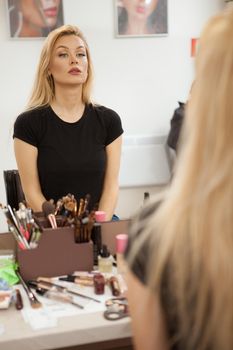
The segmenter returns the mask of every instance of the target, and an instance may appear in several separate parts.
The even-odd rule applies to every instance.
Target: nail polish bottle
[[[99,295],[104,294],[105,288],[105,281],[104,276],[100,273],[96,274],[95,274],[93,279],[94,283],[94,290],[95,294]]]
[[[111,273],[112,271],[112,256],[111,256],[109,251],[106,245],[103,245],[102,250],[101,248],[100,254],[98,258],[98,268],[100,272],[107,273]]]

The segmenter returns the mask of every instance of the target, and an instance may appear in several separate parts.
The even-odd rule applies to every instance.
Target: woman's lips
[[[81,73],[81,72],[78,68],[74,68],[70,70],[69,71],[68,73],[73,75],[77,75]]]
[[[137,6],[136,8],[136,12],[141,14],[145,14],[146,10],[144,6]]]
[[[46,17],[56,17],[57,15],[57,11],[58,11],[56,7],[51,8],[45,9],[43,10]]]

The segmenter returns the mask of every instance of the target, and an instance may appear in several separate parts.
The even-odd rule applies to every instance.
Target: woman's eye
[[[76,53],[77,57],[86,57],[86,54],[84,53],[77,53],[77,55]]]
[[[69,55],[66,53],[59,53],[58,56],[61,57],[67,57]]]

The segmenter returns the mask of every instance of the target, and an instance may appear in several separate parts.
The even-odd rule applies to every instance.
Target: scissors
[[[112,321],[121,319],[125,317],[129,316],[128,301],[125,297],[120,297],[118,298],[114,298],[108,299],[105,303],[107,310],[104,311],[104,317],[108,320],[112,320]]]

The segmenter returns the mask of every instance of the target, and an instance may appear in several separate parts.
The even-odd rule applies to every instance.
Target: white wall
[[[190,56],[190,38],[198,37],[203,26],[207,19],[223,7],[224,0],[168,0],[169,24],[169,35],[165,37],[129,38],[115,38],[114,33],[114,8],[112,0],[63,0],[65,23],[76,24],[82,29],[90,45],[95,69],[95,83],[94,96],[96,101],[116,110],[122,118],[125,134],[129,135],[138,134],[167,134],[169,127],[169,122],[174,109],[177,105],[177,100],[186,100],[189,88],[193,78],[193,60]],[[16,167],[12,145],[12,127],[15,117],[23,110],[29,94],[43,40],[20,39],[16,40],[9,39],[7,25],[5,1],[0,0],[0,46],[1,50],[0,63],[0,119],[1,123],[0,134],[0,202],[5,203],[5,191],[2,174],[3,169],[12,169]],[[118,212],[123,216],[129,215],[139,206],[145,189],[155,193],[156,188],[121,189],[118,207]],[[0,232],[7,228],[2,213],[0,213]]]

